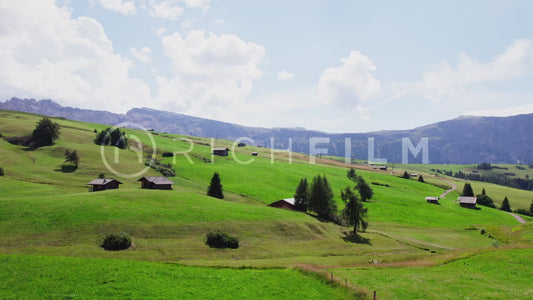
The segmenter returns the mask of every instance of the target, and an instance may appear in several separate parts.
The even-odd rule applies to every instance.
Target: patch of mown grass
[[[0,273],[0,299],[58,299],[62,298],[137,299],[295,299],[349,299],[353,297],[348,290],[328,285],[325,281],[292,269],[220,269],[182,266],[171,264],[118,260],[90,259],[40,256],[10,256],[0,255],[0,265],[3,269]]]
[[[453,261],[443,265],[432,267],[384,267],[337,269],[333,270],[336,276],[347,279],[351,282],[370,291],[377,291],[378,298],[387,299],[529,299],[533,297],[533,288],[531,284],[531,275],[533,271],[533,249],[515,249],[511,250],[499,250]]]

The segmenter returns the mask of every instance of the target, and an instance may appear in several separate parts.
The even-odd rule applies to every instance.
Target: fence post
[[[373,294],[373,300],[376,300],[376,291],[374,291]]]

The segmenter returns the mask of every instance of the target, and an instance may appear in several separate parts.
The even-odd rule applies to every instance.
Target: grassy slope
[[[0,275],[0,299],[57,299],[61,298],[104,299],[230,299],[350,299],[347,291],[329,286],[322,280],[315,276],[305,275],[297,270],[285,269],[256,270],[250,269],[216,269],[196,267],[186,267],[173,264],[138,262],[123,260],[114,260],[48,257],[44,256],[15,256],[0,256],[0,264],[2,268]]]
[[[368,203],[370,227],[363,237],[369,239],[369,244],[356,244],[342,239],[348,229],[322,222],[304,214],[266,207],[265,203],[291,196],[300,178],[326,174],[337,196],[336,200],[340,208],[339,190],[351,184],[346,178],[346,168],[338,165],[310,164],[304,155],[295,154],[291,165],[285,153],[275,153],[275,162],[271,163],[269,149],[253,147],[236,148],[237,156],[241,161],[249,160],[251,150],[260,154],[251,165],[240,164],[230,157],[215,157],[215,164],[205,163],[197,157],[211,158],[209,139],[195,138],[190,162],[181,154],[175,158],[177,188],[172,191],[147,191],[138,189],[137,178],[118,178],[124,183],[119,190],[87,194],[85,184],[101,172],[112,176],[101,161],[100,148],[91,142],[94,128],[102,129],[106,126],[62,120],[58,120],[62,126],[62,135],[56,145],[28,151],[0,140],[0,166],[4,167],[7,176],[0,178],[0,252],[7,254],[35,254],[168,261],[178,261],[184,264],[234,266],[288,266],[305,264],[329,266],[349,266],[366,264],[371,260],[387,263],[425,259],[437,253],[448,255],[459,249],[492,248],[493,240],[479,234],[477,230],[464,229],[485,227],[503,243],[533,241],[529,236],[508,238],[518,225],[512,217],[499,211],[486,208],[477,211],[460,208],[455,202],[458,192],[452,193],[437,205],[425,204],[424,196],[439,196],[445,190],[435,186],[402,179],[384,172],[356,171],[368,181],[388,184],[389,187],[372,185],[376,196]],[[0,127],[3,135],[20,135],[30,133],[39,117],[23,113],[1,112]],[[218,227],[240,237],[242,247],[234,251],[221,251],[208,248],[202,243],[206,231]],[[133,235],[136,246],[133,251],[105,252],[97,246],[102,235],[116,231],[127,231]],[[118,164],[113,163],[114,148],[106,147],[104,151],[113,167],[125,173],[135,173],[143,168],[135,152],[121,150]],[[191,146],[182,137],[170,135],[155,135],[159,155],[164,151],[187,151]],[[214,171],[220,172],[226,193],[226,201],[205,197],[205,189]],[[74,174],[56,171],[62,162],[64,149],[77,149],[81,157],[80,167]],[[139,131],[125,130],[130,134],[135,134],[146,146],[150,140]],[[231,142],[217,140],[214,144],[231,148]],[[514,189],[500,187],[502,193],[515,193]],[[442,184],[436,179],[425,177],[427,181]],[[158,175],[150,169],[146,175]],[[533,194],[525,191],[524,199]],[[171,157],[164,162],[174,162]]]

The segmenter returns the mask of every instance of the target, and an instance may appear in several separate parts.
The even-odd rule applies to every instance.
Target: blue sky
[[[533,6],[532,1],[241,1],[203,0],[6,0],[0,3],[0,99],[4,100],[14,96],[41,99],[50,98],[64,105],[123,113],[134,107],[148,107],[251,126],[274,127],[300,127],[331,132],[362,132],[391,129],[407,129],[464,115],[491,115],[502,116],[533,112],[533,22],[530,16]]]

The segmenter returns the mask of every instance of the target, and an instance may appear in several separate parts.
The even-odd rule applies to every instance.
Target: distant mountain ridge
[[[269,128],[250,127],[146,108],[133,108],[125,114],[117,114],[103,111],[64,107],[51,100],[20,99],[15,97],[0,103],[0,109],[26,112],[66,118],[74,120],[106,124],[113,126],[123,122],[133,122],[160,132],[235,140],[245,137],[253,140],[255,145],[283,149],[287,149],[292,142],[292,151],[310,153],[309,144],[310,138],[329,138],[329,143],[317,144],[314,148],[327,148],[328,155],[345,157],[346,138],[350,138],[351,148],[349,157],[367,160],[369,148],[368,138],[374,138],[374,148],[372,152],[375,158],[387,159],[388,163],[398,163],[402,161],[402,138],[408,138],[416,148],[422,138],[428,137],[427,155],[430,163],[441,164],[451,163],[468,164],[485,162],[496,163],[533,163],[533,114],[529,114],[507,117],[478,117],[468,116],[428,125],[409,130],[396,130],[362,133],[333,134],[296,128]],[[415,158],[410,151],[408,157],[410,163],[422,163],[423,149]],[[274,145],[270,145],[273,138]]]

